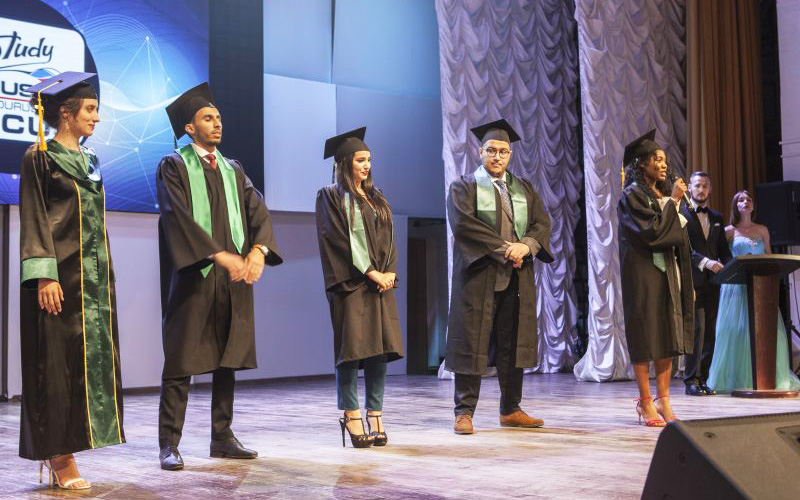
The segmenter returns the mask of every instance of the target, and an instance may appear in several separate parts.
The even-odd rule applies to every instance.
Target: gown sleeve
[[[672,247],[681,246],[684,242],[681,225],[674,201],[670,199],[666,203],[663,210],[657,211],[652,207],[646,194],[637,188],[627,188],[619,203],[620,223],[628,238],[640,246],[644,246],[656,251],[667,250]]]
[[[20,211],[20,240],[21,282],[23,287],[38,287],[38,279],[59,280],[55,248],[48,218],[47,199],[47,188],[49,172],[45,153],[37,151],[32,147],[27,150],[23,158],[21,169],[19,193]]]
[[[204,261],[208,262],[208,257],[224,249],[197,223],[192,216],[191,197],[188,185],[188,180],[184,182],[181,177],[178,161],[171,155],[162,159],[156,175],[157,193],[161,217],[162,233],[176,268],[180,270],[200,264]]]
[[[329,186],[318,190],[315,209],[318,240],[326,290],[330,291],[339,285],[361,274],[353,265],[348,226],[344,212],[340,206],[340,197],[335,187]]]
[[[546,211],[540,195],[526,182],[531,202],[528,218],[528,227],[525,236],[520,240],[531,248],[531,256],[536,258],[545,263],[549,263],[553,262],[554,258],[550,249],[551,224],[551,220],[549,215]]]
[[[244,177],[244,189],[243,196],[249,239],[251,245],[264,245],[269,249],[265,261],[266,265],[273,266],[281,264],[283,260],[275,240],[270,213],[264,201],[263,196],[255,187],[247,176],[238,160],[231,161]]]

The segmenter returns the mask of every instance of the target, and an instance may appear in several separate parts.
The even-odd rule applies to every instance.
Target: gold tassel
[[[38,112],[38,143],[37,147],[38,151],[47,151],[47,145],[45,140],[44,127],[43,110],[43,106],[41,96],[41,90],[38,94],[38,100],[37,104]]]
[[[621,170],[621,186],[623,190],[625,186],[625,169],[624,164]]]
[[[41,96],[42,92],[50,88],[63,82],[64,81],[60,79],[43,88],[37,93],[38,99],[37,103],[38,113],[38,143],[37,147],[38,151],[47,151],[47,145],[45,139],[44,128],[43,109],[42,98]]]

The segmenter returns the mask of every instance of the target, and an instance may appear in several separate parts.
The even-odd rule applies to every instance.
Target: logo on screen
[[[86,46],[82,36],[74,30],[31,23],[12,19],[0,18],[0,99],[2,106],[0,117],[0,140],[9,140],[30,143],[35,141],[38,128],[38,119],[33,107],[29,102],[31,95],[26,91],[29,87],[54,75],[69,70],[84,71]]]

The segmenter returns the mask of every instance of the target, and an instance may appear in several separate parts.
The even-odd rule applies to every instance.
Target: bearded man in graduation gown
[[[720,293],[720,285],[712,284],[712,279],[732,257],[725,231],[725,225],[722,214],[710,208],[708,202],[712,187],[708,173],[698,170],[691,175],[689,184],[690,204],[681,204],[681,210],[687,221],[687,227],[691,249],[692,275],[695,295],[694,308],[694,320],[695,324],[693,354],[686,356],[686,364],[684,378],[686,395],[700,396],[717,394],[707,384],[714,349],[717,315]]]
[[[248,178],[239,162],[223,157],[218,148],[222,135],[221,115],[216,107],[208,85],[204,83],[186,92],[166,108],[176,137],[189,133],[193,142],[162,158],[157,173],[157,187],[160,210],[159,241],[161,268],[162,326],[164,355],[159,420],[160,463],[163,470],[183,469],[183,461],[178,449],[187,405],[190,376],[212,372],[212,424],[210,456],[222,458],[256,458],[258,453],[242,446],[231,431],[235,370],[256,368],[256,364],[252,284],[259,279],[265,265],[279,265],[282,261],[274,240],[270,215],[261,195]]]
[[[503,119],[471,129],[481,142],[479,153],[482,164],[473,173],[462,176],[451,184],[448,199],[448,216],[454,239],[451,303],[449,316],[445,368],[455,373],[455,434],[473,434],[472,419],[480,393],[481,379],[490,366],[496,366],[501,391],[500,424],[509,427],[540,427],[544,421],[529,416],[520,408],[524,368],[533,367],[538,363],[536,309],[536,288],[534,280],[534,258],[549,264],[553,259],[550,249],[550,219],[539,196],[529,182],[506,171],[512,155],[511,144],[521,138]]]

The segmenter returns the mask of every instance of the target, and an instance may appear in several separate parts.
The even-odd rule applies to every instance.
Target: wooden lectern
[[[782,277],[800,268],[800,256],[772,254],[742,255],[733,259],[711,281],[717,284],[742,284],[747,286],[749,322],[749,331],[753,380],[753,389],[744,388],[733,391],[732,396],[758,398],[773,398],[798,397],[798,391],[782,390],[775,390],[776,378],[777,322],[779,315],[779,282]]]

